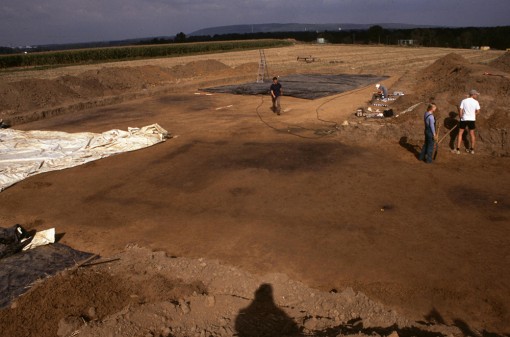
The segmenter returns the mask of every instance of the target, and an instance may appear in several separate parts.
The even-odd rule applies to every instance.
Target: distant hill
[[[351,30],[365,30],[375,25],[379,25],[386,29],[403,29],[426,28],[433,28],[434,26],[417,25],[398,23],[385,23],[363,24],[338,23],[316,24],[290,23],[281,24],[275,23],[266,23],[268,24],[238,25],[220,26],[201,29],[193,32],[188,35],[193,36],[208,36],[230,34],[264,33],[285,32],[310,31],[317,31],[321,32],[326,31]]]

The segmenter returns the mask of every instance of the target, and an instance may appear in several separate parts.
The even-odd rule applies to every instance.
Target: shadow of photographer
[[[244,337],[257,337],[299,336],[299,329],[297,324],[282,310],[275,304],[273,296],[273,287],[269,284],[263,284],[255,291],[255,298],[249,306],[240,310],[235,322],[235,329],[237,332],[237,336]]]

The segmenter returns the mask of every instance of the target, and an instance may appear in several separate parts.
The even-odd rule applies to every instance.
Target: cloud
[[[212,0],[208,1],[190,0],[48,0],[41,2],[30,0],[3,0],[0,6],[0,45],[41,44],[123,39],[129,38],[172,35],[182,31],[186,33],[212,26],[239,24],[272,23],[276,22],[285,23],[293,22],[304,23],[389,23],[394,22],[437,25],[462,26],[483,26],[510,25],[510,0],[486,0],[482,1],[468,0],[312,0]]]

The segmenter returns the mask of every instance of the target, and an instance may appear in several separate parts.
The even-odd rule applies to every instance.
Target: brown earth
[[[292,328],[291,320],[304,328],[303,332],[326,336],[358,334],[387,336],[395,330],[401,335],[443,335],[508,334],[510,330],[510,250],[508,242],[510,212],[507,134],[498,139],[483,138],[476,155],[448,153],[445,141],[433,166],[416,161],[415,153],[422,143],[421,107],[389,121],[353,118],[354,109],[367,104],[374,88],[369,87],[312,102],[284,96],[282,117],[270,112],[268,97],[197,94],[197,88],[255,78],[257,51],[44,70],[1,73],[3,97],[14,97],[16,103],[1,111],[3,118],[17,123],[16,128],[94,132],[159,123],[176,137],[146,150],[120,155],[71,169],[34,176],[0,193],[0,224],[20,223],[33,230],[54,227],[65,235],[61,241],[75,248],[110,256],[118,253],[122,261],[58,276],[37,286],[11,309],[0,311],[1,330],[22,336],[44,330],[47,337],[59,330],[80,329],[80,335],[173,336],[205,335],[226,336],[240,330],[235,323],[238,317],[257,317],[267,311]],[[369,73],[391,76],[383,83],[393,90],[403,90],[407,93],[393,105],[400,111],[425,99],[419,88],[426,88],[437,100],[441,93],[456,103],[475,82],[483,104],[502,104],[506,82],[483,74],[487,63],[503,54],[495,51],[454,50],[462,59],[445,49],[299,45],[266,51],[271,75],[293,73]],[[191,260],[171,259],[158,254],[153,264],[150,253],[125,251],[126,244],[134,244]],[[259,307],[253,293],[269,283],[278,296]],[[308,54],[320,58],[320,62],[300,63],[295,57]],[[202,265],[216,264],[219,260],[218,267],[198,273]],[[248,337],[254,329],[242,322],[244,333]],[[479,132],[491,127],[490,118],[482,123]],[[56,308],[50,320],[40,312]],[[309,302],[305,297],[312,292],[319,300]],[[460,70],[445,75],[453,63]],[[153,289],[156,296],[144,293],[141,288]],[[455,86],[449,80],[466,81]],[[482,100],[491,96],[496,103]],[[287,302],[282,296],[296,297]],[[82,295],[97,292],[98,297]],[[60,291],[62,296],[48,295]]]
[[[451,53],[439,59],[435,62],[417,73],[415,86],[413,93],[397,101],[395,105],[397,111],[404,109],[415,102],[434,102],[441,108],[437,115],[442,122],[445,131],[450,130],[457,120],[459,102],[471,89],[475,89],[482,93],[479,99],[482,112],[477,119],[477,125],[479,126],[478,137],[485,151],[497,155],[509,156],[510,148],[507,131],[510,127],[510,75],[483,64],[472,63],[457,53]],[[405,130],[417,130],[414,126],[416,119],[411,115],[392,120]],[[497,64],[505,56],[503,55],[490,64]],[[457,136],[453,132],[451,136]]]
[[[507,51],[507,52],[496,59],[490,62],[489,61],[489,65],[500,70],[505,72],[510,73],[510,52]]]

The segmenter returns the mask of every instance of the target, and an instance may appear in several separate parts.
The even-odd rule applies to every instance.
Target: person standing
[[[462,137],[466,127],[469,128],[470,140],[471,140],[470,147],[466,148],[466,152],[473,154],[475,153],[475,131],[476,127],[475,123],[476,119],[476,115],[480,113],[480,106],[478,100],[479,93],[473,88],[469,93],[469,97],[462,100],[460,107],[459,113],[460,117],[459,130],[457,142],[457,147],[454,151],[455,153],[460,154],[460,146],[462,141]]]
[[[430,103],[427,108],[427,110],[424,115],[424,120],[425,128],[424,132],[425,136],[425,142],[421,151],[419,155],[419,160],[424,161],[427,163],[432,163],[434,146],[435,141],[437,141],[437,134],[435,128],[435,120],[434,113],[437,108],[434,103]]]
[[[281,106],[280,103],[280,98],[283,93],[283,90],[281,85],[278,81],[278,77],[273,77],[273,82],[270,87],[270,90],[272,98],[272,104],[273,102],[272,108],[273,112],[277,113],[277,115],[280,115]]]

